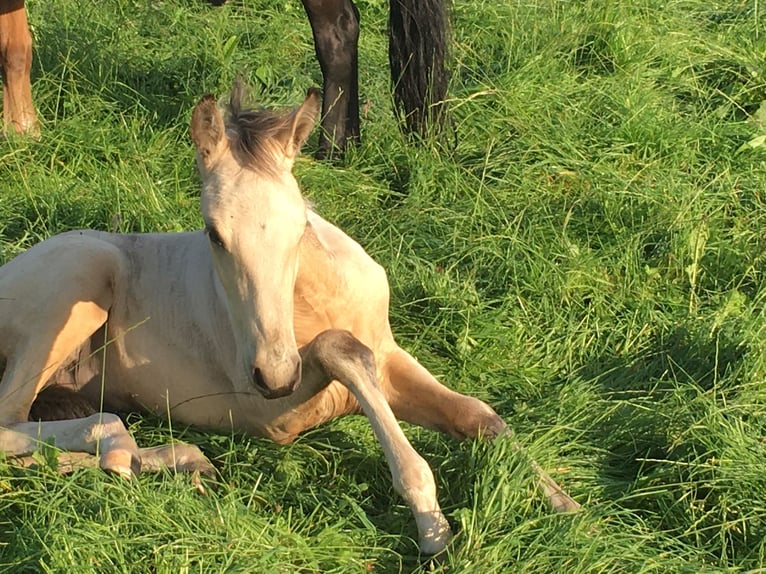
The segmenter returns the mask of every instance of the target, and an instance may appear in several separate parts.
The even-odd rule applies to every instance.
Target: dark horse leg
[[[395,103],[402,113],[406,130],[426,137],[431,128],[435,134],[443,126],[445,115],[445,100],[448,77],[445,65],[449,24],[444,0],[390,0],[389,35],[389,56]],[[323,105],[318,158],[342,154],[348,144],[359,142],[358,61],[359,12],[351,0],[302,0],[311,24],[317,57],[323,74]],[[30,76],[31,60],[31,37],[27,24],[24,0],[0,0],[0,68],[3,78],[5,118],[3,130],[35,133],[39,130],[31,96]],[[222,5],[225,0],[209,0],[214,4]]]
[[[389,58],[394,95],[394,102],[403,117],[405,131],[425,138],[430,134],[436,134],[442,129],[446,118],[446,99],[449,77],[446,66],[446,62],[449,43],[449,19],[447,9],[447,0],[390,0],[389,33]]]
[[[359,138],[358,66],[359,12],[351,0],[302,0],[312,28],[316,53],[323,76],[323,101],[321,127],[317,157],[324,158],[342,154],[348,144],[357,142]]]
[[[425,137],[442,129],[445,120],[448,77],[446,59],[449,40],[449,20],[445,0],[389,0],[389,57],[395,104],[401,113],[405,131]],[[311,24],[317,57],[323,74],[324,89],[323,115],[317,156],[321,158],[342,154],[347,145],[359,141],[358,61],[359,12],[351,0],[302,0]]]

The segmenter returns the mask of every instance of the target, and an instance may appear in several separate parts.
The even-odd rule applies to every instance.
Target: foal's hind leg
[[[117,416],[109,413],[99,413],[83,418],[59,421],[25,422],[32,402],[50,377],[61,365],[106,319],[106,310],[94,303],[79,302],[73,305],[63,326],[53,334],[42,327],[38,336],[34,336],[23,342],[9,360],[0,385],[0,451],[12,456],[22,456],[34,452],[41,444],[51,440],[61,449],[101,454],[100,464],[103,469],[129,476],[140,471],[140,461],[135,442]]]
[[[433,375],[404,350],[398,348],[387,356],[383,368],[383,384],[390,405],[397,418],[428,428],[440,431],[460,439],[478,437],[493,438],[510,432],[506,424],[489,405],[475,398],[463,395],[449,389],[437,381]],[[558,512],[574,511],[581,507],[531,458],[529,464],[537,476],[541,487],[551,507]],[[514,442],[514,449],[523,454],[521,446]]]
[[[204,492],[204,487],[199,476],[211,478],[215,475],[215,468],[197,446],[184,443],[174,443],[174,444],[138,449],[141,465],[140,472],[160,472],[164,471],[188,473],[192,475],[194,484],[200,492]],[[64,475],[84,468],[100,467],[99,457],[86,452],[59,452],[57,459],[57,470]],[[38,460],[33,456],[16,456],[11,459],[11,464],[26,467],[38,465]],[[0,428],[0,442],[4,431]],[[139,469],[134,469],[132,473],[137,473]]]
[[[10,423],[26,421],[34,399],[48,381],[62,365],[107,319],[106,307],[98,303],[75,298],[58,301],[55,294],[47,309],[44,297],[37,298],[32,294],[31,301],[18,304],[19,313],[2,313],[0,319],[11,332],[12,341],[3,340],[3,350],[8,359],[0,387],[0,423]],[[21,296],[16,293],[8,299],[19,301]],[[38,309],[33,311],[28,308],[36,305]]]
[[[210,477],[215,476],[215,469],[209,460],[197,446],[181,442],[173,443],[155,447],[141,448],[140,452],[142,467],[142,471],[153,472],[158,472],[163,470],[204,475]]]
[[[197,446],[181,442],[174,442],[170,444],[139,449],[140,465],[140,472],[160,472],[166,470],[176,473],[180,472],[192,474],[194,483],[200,491],[205,490],[199,480],[200,474],[211,478],[215,473],[214,467]],[[77,419],[85,419],[99,412],[94,404],[71,387],[60,385],[46,387],[36,398],[29,415],[30,421],[71,421]],[[81,468],[98,466],[98,457],[85,452],[73,452],[61,451],[57,458],[57,469],[64,474]],[[34,456],[16,456],[12,462],[21,466],[31,466],[37,462]],[[121,424],[115,424],[115,430],[121,434],[128,434]]]
[[[429,371],[417,362],[414,358],[401,348],[397,348],[387,356],[381,368],[385,394],[393,411],[399,419],[447,434],[459,439],[482,437],[493,438],[505,431],[507,425],[492,408],[481,400],[455,392],[438,382]]]
[[[117,415],[109,413],[98,413],[85,418],[72,420],[18,423],[7,425],[0,425],[0,451],[12,457],[22,457],[38,450],[40,446],[50,441],[54,441],[56,448],[92,454],[100,453],[99,466],[105,470],[129,477],[140,472],[140,459],[137,446]]]
[[[136,444],[117,416],[107,413],[66,421],[26,422],[33,400],[53,375],[106,321],[112,301],[112,287],[117,277],[119,255],[114,248],[98,241],[74,234],[45,241],[0,269],[0,289],[3,299],[0,309],[0,355],[7,360],[0,385],[0,450],[14,456],[29,454],[42,442],[53,440],[58,448],[101,454],[101,467],[128,475],[140,467]]]
[[[405,500],[413,512],[418,528],[420,550],[426,554],[437,554],[444,549],[451,535],[451,531],[438,503],[434,478],[430,468],[407,440],[377,383],[375,363],[372,351],[361,343],[349,331],[329,330],[319,334],[311,343],[301,349],[303,364],[303,384],[317,389],[323,387],[331,380],[337,380],[349,389],[361,406],[363,411],[370,421],[377,439],[381,444],[390,469],[395,489]]]

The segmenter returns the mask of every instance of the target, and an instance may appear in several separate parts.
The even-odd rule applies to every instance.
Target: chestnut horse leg
[[[359,12],[351,0],[302,0],[312,28],[316,53],[323,76],[323,98],[321,128],[317,157],[321,159],[335,155],[342,155],[347,145],[359,140],[358,61]]]
[[[17,133],[28,133],[37,134],[39,129],[32,100],[30,75],[32,60],[32,39],[28,26],[24,0],[1,0],[0,5],[0,68],[2,68],[4,117],[3,134],[10,128]]]

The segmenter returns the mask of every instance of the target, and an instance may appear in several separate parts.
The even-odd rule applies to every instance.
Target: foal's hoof
[[[506,422],[488,405],[482,401],[473,397],[463,396],[457,407],[457,414],[455,418],[454,431],[450,433],[458,439],[476,438],[492,440],[507,432],[508,427]]]
[[[151,472],[157,472],[163,470],[169,470],[175,473],[195,473],[210,478],[215,478],[216,474],[215,468],[199,448],[194,445],[179,442],[171,445],[164,445],[139,449],[144,470]]]
[[[581,509],[581,505],[568,495],[560,485],[534,461],[530,461],[533,471],[538,475],[539,484],[543,491],[549,504],[554,511],[558,513],[564,513],[577,512]]]
[[[425,513],[429,518],[432,523],[420,533],[419,540],[419,546],[421,553],[423,565],[431,568],[442,563],[446,556],[446,549],[453,536],[450,526],[443,514],[440,511],[431,513]],[[416,515],[419,528],[421,528],[423,515]]]
[[[141,470],[141,462],[140,458],[128,450],[120,449],[116,449],[102,454],[99,461],[99,466],[107,472],[117,474],[125,478],[130,479],[140,474]]]
[[[552,495],[548,496],[548,502],[553,510],[558,513],[571,513],[581,511],[581,505],[564,492],[560,491]]]
[[[140,449],[143,469],[148,472],[158,472],[166,470],[175,473],[187,473],[191,475],[192,484],[200,494],[207,494],[207,488],[204,479],[214,480],[216,476],[216,469],[199,448],[194,445],[179,442],[171,445],[164,445]]]

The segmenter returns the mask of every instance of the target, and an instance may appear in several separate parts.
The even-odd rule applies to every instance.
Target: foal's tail
[[[394,92],[394,102],[403,115],[406,131],[426,137],[430,133],[437,133],[444,127],[447,106],[445,101],[449,77],[446,67],[446,60],[449,42],[449,17],[447,7],[448,0],[390,0],[389,31],[389,59]]]

